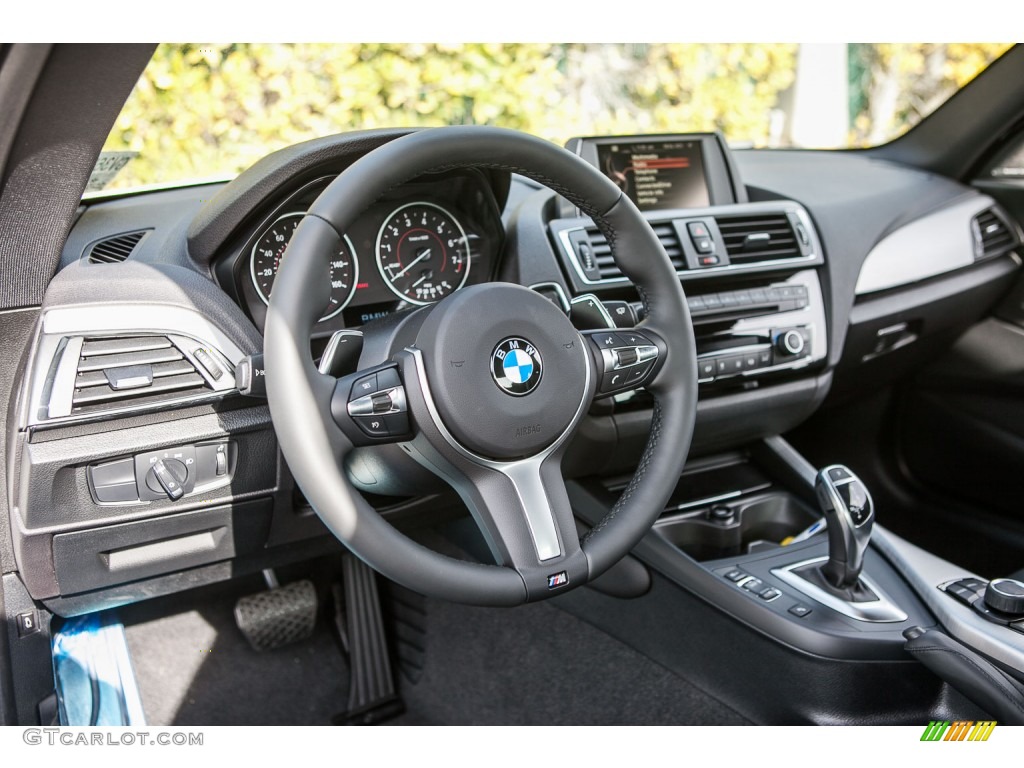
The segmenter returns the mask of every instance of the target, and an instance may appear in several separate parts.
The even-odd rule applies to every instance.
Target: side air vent
[[[802,254],[792,224],[785,213],[773,214],[717,217],[716,221],[724,242],[730,263],[734,265],[755,262],[765,262],[793,258],[799,258]]]
[[[79,356],[71,403],[73,415],[105,410],[115,407],[158,404],[166,401],[209,394],[215,391],[190,359],[165,335],[141,335],[121,338],[84,338]],[[224,370],[219,370],[220,377],[224,376]]]
[[[122,234],[96,242],[87,248],[87,259],[89,263],[99,264],[104,263],[119,263],[124,261],[133,253],[150,230],[141,230]]]
[[[1015,233],[1004,218],[993,208],[989,208],[973,218],[971,224],[975,247],[975,261],[1002,256],[1019,244]]]
[[[586,228],[586,238],[591,254],[587,254],[586,248],[580,249],[577,244],[577,249],[580,254],[583,268],[593,274],[594,279],[611,280],[624,277],[615,263],[607,240],[597,227],[591,226]],[[674,226],[670,221],[651,225],[666,251],[676,271],[686,270],[685,257]],[[586,262],[588,255],[592,262],[592,268]]]

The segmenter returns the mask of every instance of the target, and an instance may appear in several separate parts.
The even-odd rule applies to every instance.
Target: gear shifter
[[[829,559],[821,568],[824,578],[835,590],[847,590],[856,586],[863,566],[863,558],[869,542],[874,520],[874,509],[871,497],[862,481],[846,467],[841,465],[831,465],[821,470],[817,476],[815,486],[816,495],[828,524]]]
[[[869,622],[904,622],[908,616],[869,575],[861,573],[874,522],[874,506],[870,495],[862,481],[844,465],[830,465],[816,475],[815,491],[827,525],[829,544],[828,558],[816,557],[771,570],[772,574],[816,601],[854,620]]]

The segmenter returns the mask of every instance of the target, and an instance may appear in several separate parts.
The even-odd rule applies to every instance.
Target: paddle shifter
[[[820,568],[825,581],[836,590],[848,590],[857,584],[863,565],[864,554],[868,546],[874,521],[874,509],[871,497],[862,481],[847,468],[841,465],[832,465],[821,470],[817,476],[815,486],[816,495],[828,524],[829,550],[829,560]]]

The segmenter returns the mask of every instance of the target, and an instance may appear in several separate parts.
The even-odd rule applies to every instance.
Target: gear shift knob
[[[822,568],[822,572],[829,583],[838,589],[845,589],[857,584],[863,565],[863,558],[869,542],[874,520],[874,506],[870,495],[862,481],[846,467],[841,465],[831,465],[821,470],[817,476],[815,486],[816,495],[828,524],[829,556],[828,562]]]

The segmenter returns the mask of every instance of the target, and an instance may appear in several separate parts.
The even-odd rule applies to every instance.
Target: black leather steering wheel
[[[294,232],[276,281],[265,325],[265,373],[270,410],[283,454],[299,486],[326,525],[350,550],[386,577],[424,594],[472,604],[509,606],[557,595],[597,577],[626,554],[652,526],[676,484],[687,455],[696,413],[696,360],[693,330],[680,282],[660,242],[637,208],[599,171],[557,145],[517,132],[481,126],[421,130],[385,144],[351,165],[325,189]],[[328,260],[359,215],[389,189],[423,174],[468,167],[500,169],[528,176],[564,196],[592,218],[606,236],[621,271],[634,282],[646,309],[645,321],[634,330],[580,334],[558,307],[531,290],[503,282],[466,287],[426,310],[414,342],[393,357],[393,371],[370,370],[395,403],[405,408],[410,431],[399,439],[402,450],[452,484],[468,506],[500,564],[488,565],[452,559],[418,544],[384,520],[349,483],[340,466],[353,447],[350,403],[358,396],[351,376],[341,380],[319,373],[310,355],[309,336],[329,295]],[[560,467],[562,454],[600,387],[606,389],[621,365],[628,366],[655,399],[650,438],[634,477],[606,517],[581,539],[577,533]],[[636,354],[652,363],[637,367]]]

